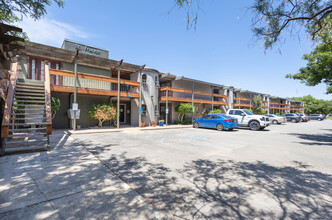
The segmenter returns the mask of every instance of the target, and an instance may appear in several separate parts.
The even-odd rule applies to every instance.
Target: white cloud
[[[66,38],[74,40],[79,39],[85,39],[90,36],[79,28],[65,23],[50,19],[44,18],[36,21],[30,18],[24,18],[23,21],[19,22],[17,25],[23,29],[23,31],[27,33],[29,40],[35,42],[54,46],[59,47],[61,46],[64,39]]]

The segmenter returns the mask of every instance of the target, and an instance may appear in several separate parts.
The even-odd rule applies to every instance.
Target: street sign
[[[167,107],[166,112],[166,114],[169,114],[169,109]]]
[[[142,114],[143,110],[142,112],[142,108],[139,108],[139,114]]]
[[[75,111],[79,110],[78,109],[78,103],[73,103],[72,105],[72,109]]]
[[[132,95],[128,95],[126,96],[132,98],[134,96]]]

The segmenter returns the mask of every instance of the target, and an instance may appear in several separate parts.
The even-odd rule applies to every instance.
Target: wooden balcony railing
[[[250,101],[252,100],[248,98],[238,97],[236,98],[233,99],[235,100],[246,101]]]
[[[77,84],[77,93],[80,94],[102,95],[109,96],[117,96],[117,86],[118,82],[117,78],[108,77],[96,75],[81,73],[77,73],[77,78],[82,80],[82,82],[79,81]],[[60,70],[50,69],[50,75],[61,76],[65,78],[62,81],[62,85],[51,84],[51,91],[60,92],[73,93],[74,89],[74,80],[73,82],[75,76],[74,72]],[[136,88],[140,86],[140,82],[128,80],[120,79],[120,83],[121,87],[120,97],[139,98],[139,94]]]
[[[181,102],[191,103],[192,101],[192,93],[194,93],[194,103],[207,104],[212,104],[212,97],[213,99],[213,104],[216,105],[228,105],[228,103],[224,101],[223,100],[223,99],[227,99],[229,97],[226,95],[218,94],[214,94],[206,92],[196,91],[192,92],[191,90],[187,90],[178,88],[168,87],[161,87],[160,90],[159,100],[162,101],[166,101],[166,92],[168,89],[168,101]],[[196,96],[199,95],[199,97]]]

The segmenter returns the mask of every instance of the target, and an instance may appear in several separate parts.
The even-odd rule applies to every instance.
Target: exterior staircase
[[[13,90],[13,98],[8,127],[8,133],[7,137],[3,139],[1,155],[21,152],[32,151],[49,150],[49,136],[46,131],[46,94],[44,81],[25,80],[23,79],[17,78]]]

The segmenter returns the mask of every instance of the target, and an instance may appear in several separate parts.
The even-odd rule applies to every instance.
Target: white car
[[[279,115],[269,114],[264,115],[269,118],[271,123],[274,124],[279,124],[286,123],[286,119],[285,117],[277,116]]]
[[[258,131],[256,130],[262,130],[266,127],[270,125],[270,121],[269,118],[263,115],[256,115],[247,110],[237,109],[229,109],[226,114],[237,119],[240,127],[248,127],[252,130]]]

